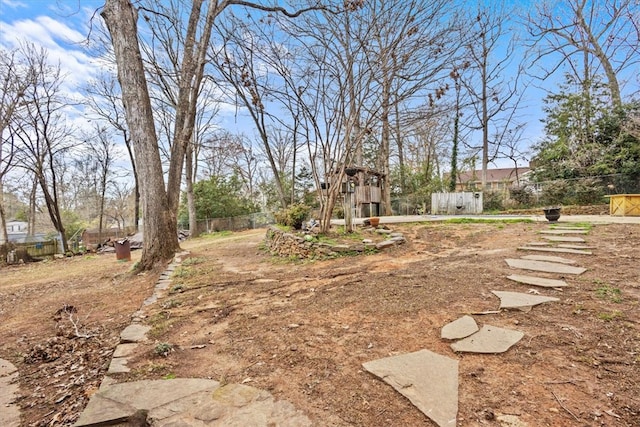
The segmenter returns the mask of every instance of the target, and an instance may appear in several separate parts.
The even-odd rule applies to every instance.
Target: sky
[[[53,62],[59,61],[66,76],[65,90],[77,97],[81,97],[80,89],[88,80],[97,75],[100,68],[95,58],[88,56],[83,49],[83,43],[94,26],[100,25],[99,9],[105,1],[101,0],[0,0],[0,47],[7,49],[18,47],[19,43],[26,41],[45,47],[49,53],[49,59]],[[546,92],[531,85],[524,100],[522,115],[527,125],[522,137],[526,146],[539,141],[543,134],[542,113],[542,100]],[[221,124],[226,127],[236,126],[241,127],[234,116],[235,108],[229,108],[222,111]],[[511,162],[497,162],[497,167],[511,167]],[[542,86],[553,87],[553,82],[536,82]],[[635,91],[639,84],[636,76]],[[87,122],[78,116],[77,120]]]

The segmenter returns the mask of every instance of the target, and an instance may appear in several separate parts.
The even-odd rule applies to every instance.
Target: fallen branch
[[[551,392],[554,397],[561,407],[568,413],[577,421],[580,421],[580,419],[567,408],[561,401],[555,393],[551,390]]]

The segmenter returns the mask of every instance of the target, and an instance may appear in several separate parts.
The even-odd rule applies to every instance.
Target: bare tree
[[[88,96],[85,101],[97,119],[107,123],[119,133],[126,147],[131,166],[134,183],[134,191],[135,197],[133,226],[138,230],[140,215],[140,197],[138,173],[131,138],[126,124],[125,115],[120,95],[115,77],[109,74],[102,74],[100,77],[90,83],[87,89]]]
[[[32,46],[25,46],[24,53],[30,68],[34,69],[36,82],[25,91],[26,106],[23,119],[12,130],[20,141],[20,145],[17,159],[21,167],[30,171],[34,176],[42,192],[51,221],[60,236],[63,251],[68,250],[61,210],[59,166],[65,162],[61,158],[70,150],[72,130],[65,122],[63,115],[68,104],[62,95],[61,86],[64,78],[59,65],[55,66],[48,63],[47,52],[43,49],[39,50]]]
[[[15,136],[10,129],[10,124],[20,117],[25,105],[25,93],[29,86],[35,83],[34,69],[23,63],[21,52],[14,50],[8,52],[0,49],[0,168],[0,228],[4,242],[8,241],[5,210],[4,205],[4,185],[5,177],[14,166],[15,142]]]
[[[466,49],[469,65],[459,76],[470,97],[476,119],[474,128],[481,131],[481,146],[471,148],[479,150],[482,156],[482,169],[481,180],[483,189],[486,184],[488,164],[495,159],[504,138],[516,118],[516,111],[523,92],[519,86],[521,65],[513,64],[514,53],[516,49],[516,39],[513,34],[508,33],[507,23],[512,11],[505,9],[503,5],[499,4],[494,6],[480,6],[475,14],[469,18],[472,40],[467,44]],[[515,65],[517,72],[508,71]]]
[[[380,148],[378,169],[383,173],[384,179],[383,197],[385,206],[384,211],[388,214],[392,213],[391,202],[390,162],[392,155],[391,139],[392,133],[391,118],[397,106],[414,98],[430,85],[438,84],[437,81],[445,76],[457,52],[461,38],[454,37],[458,23],[456,17],[447,6],[447,2],[443,0],[398,1],[372,1],[363,9],[365,16],[364,22],[372,23],[370,33],[363,33],[367,37],[359,41],[367,48],[367,66],[373,68],[378,94],[381,100],[379,117],[380,125]],[[396,132],[396,142],[400,152],[402,144],[401,136]],[[396,125],[401,121],[401,117],[395,117]]]
[[[128,125],[134,144],[134,149],[140,168],[143,209],[145,213],[143,254],[138,269],[149,269],[158,263],[170,259],[179,247],[177,236],[177,213],[186,147],[192,141],[197,103],[203,78],[212,27],[217,16],[228,7],[235,4],[296,16],[308,9],[290,13],[278,6],[269,7],[241,0],[209,1],[204,12],[205,0],[196,0],[192,2],[188,20],[184,27],[185,31],[184,44],[181,53],[176,113],[166,189],[163,181],[163,173],[147,80],[138,39],[137,11],[130,0],[107,0],[101,14],[111,35]],[[155,13],[152,9],[144,13]],[[152,3],[158,9],[158,3]]]
[[[554,73],[563,63],[569,65],[576,77],[586,76],[584,84],[588,85],[592,76],[600,70],[605,74],[612,104],[616,108],[622,107],[622,101],[619,74],[625,70],[633,70],[640,62],[640,33],[639,28],[640,4],[634,0],[607,0],[603,1],[581,0],[569,0],[561,2],[543,1],[536,4],[535,13],[529,14],[526,20],[532,44],[538,48],[533,59],[535,63],[549,63],[550,57],[555,65],[550,68],[543,67],[543,79]],[[591,67],[592,59],[596,62],[595,69],[585,71],[585,67]],[[578,63],[574,62],[577,55]]]
[[[85,136],[85,142],[84,146],[85,154],[92,164],[92,169],[95,175],[95,190],[98,202],[98,206],[99,238],[102,239],[102,234],[104,226],[106,197],[110,186],[113,185],[115,176],[114,165],[117,159],[117,148],[115,143],[106,129],[94,124],[93,132]]]

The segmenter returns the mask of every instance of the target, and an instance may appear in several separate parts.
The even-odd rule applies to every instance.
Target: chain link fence
[[[629,175],[617,174],[599,176],[526,183],[520,186],[500,186],[500,189],[482,190],[477,188],[472,191],[483,191],[483,208],[485,212],[515,209],[523,209],[555,205],[589,205],[608,204],[609,200],[605,196],[620,194],[640,194],[640,179]],[[392,198],[393,215],[419,215],[432,213],[430,195],[418,194],[413,194]]]
[[[238,231],[250,229],[264,228],[275,223],[275,219],[271,213],[261,212],[247,215],[224,218],[214,218],[197,220],[197,234],[223,231]],[[179,222],[179,229],[188,230],[189,226],[188,222]]]

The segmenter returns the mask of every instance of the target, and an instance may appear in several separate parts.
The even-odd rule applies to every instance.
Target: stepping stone
[[[552,229],[561,230],[588,230],[588,228],[579,226],[571,226],[567,225],[563,226],[557,225],[552,228]]]
[[[575,254],[588,255],[592,255],[592,252],[590,251],[575,249],[564,248],[544,247],[537,247],[525,246],[523,247],[519,247],[516,249],[521,250],[537,251],[544,252],[567,253]]]
[[[413,404],[440,427],[450,426],[455,427],[458,408],[458,361],[454,359],[425,350],[371,361],[363,364],[364,369],[380,378],[410,400]]]
[[[569,286],[566,282],[562,280],[551,279],[531,276],[521,275],[511,275],[506,278],[517,282],[535,286],[556,288]]]
[[[563,264],[549,262],[518,259],[506,259],[507,264],[512,268],[516,268],[537,271],[562,274],[568,274],[579,275],[586,271],[586,269],[581,267],[576,267]]]
[[[548,302],[559,301],[559,299],[554,297],[541,296],[515,292],[501,291],[490,291],[501,300],[500,309],[507,309],[511,308],[522,309],[525,311],[536,305]]]
[[[17,403],[18,393],[18,372],[16,367],[10,362],[0,358],[0,425],[4,427],[20,427],[20,411]]]
[[[585,242],[585,239],[581,238],[582,237],[561,236],[541,236],[545,239],[554,242],[575,242],[579,243],[581,242]]]
[[[111,361],[107,373],[109,374],[126,373],[130,372],[130,368],[127,367],[128,359],[125,357],[114,357]]]
[[[454,321],[449,323],[442,328],[441,333],[441,338],[450,340],[454,340],[464,338],[478,331],[478,326],[473,317],[466,315]]]
[[[564,230],[560,229],[562,230],[543,230],[539,232],[542,234],[560,235],[567,234],[588,234],[588,230]]]
[[[152,328],[149,326],[134,323],[128,326],[122,331],[120,335],[120,339],[121,343],[133,343],[143,341],[146,339],[146,333]]]
[[[593,246],[576,245],[568,244],[558,244],[557,247],[562,248],[573,249],[584,250],[591,249],[595,249],[595,247]]]
[[[554,262],[566,264],[575,264],[576,261],[569,259],[564,258],[555,256],[537,255],[526,255],[520,258],[524,259],[540,261]]]
[[[138,346],[138,343],[128,343],[124,344],[119,344],[116,348],[112,356],[112,357],[116,358],[125,357],[132,355]]]
[[[501,353],[506,351],[520,340],[525,334],[519,331],[501,328],[489,325],[484,325],[480,331],[462,340],[451,344],[451,348],[457,352],[490,353]]]
[[[547,242],[530,242],[526,244],[529,246],[548,246],[551,244]]]

